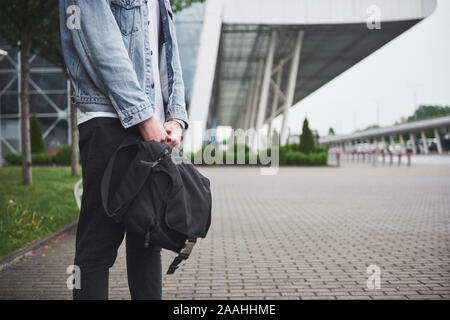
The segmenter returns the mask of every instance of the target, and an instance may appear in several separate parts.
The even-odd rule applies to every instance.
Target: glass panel
[[[35,94],[30,94],[30,113],[55,113],[58,111],[51,104],[47,99],[46,100],[42,94],[33,93]],[[58,109],[65,110],[67,107],[67,101],[66,95],[62,94],[47,94],[46,96],[55,104]]]
[[[9,114],[17,114],[19,113],[19,109],[18,100],[19,99],[18,94],[4,94],[0,96],[0,107],[1,113],[2,115]]]
[[[54,64],[43,58],[39,56],[36,56],[31,62],[30,67],[33,68],[54,68],[55,66]]]
[[[175,28],[177,35],[181,63],[183,74],[183,78],[185,86],[185,94],[187,103],[189,102],[191,89],[196,67],[199,44],[203,24],[204,8],[204,3],[194,3],[189,7],[176,14],[175,21]]]
[[[55,148],[53,147],[59,148],[63,146],[68,145],[68,121],[61,119],[47,134],[44,139],[45,150],[49,148]],[[52,126],[57,119],[55,118],[40,118],[41,123],[43,128],[43,132],[46,132],[50,126]]]
[[[31,78],[41,90],[66,90],[67,86],[67,77],[63,72],[59,73],[46,73],[38,72],[40,73],[33,72],[31,74]],[[30,85],[30,90],[34,89],[34,87]]]
[[[1,92],[8,86],[6,90],[9,91],[13,90],[17,90],[17,85],[18,81],[15,73],[0,73],[0,92]],[[2,70],[1,66],[0,65],[0,70]]]
[[[16,145],[18,148],[19,132],[19,118],[16,118],[12,119],[2,119],[1,122],[1,134],[2,138],[6,139],[10,144],[13,144],[15,140],[16,141]],[[15,146],[14,144],[13,147]]]

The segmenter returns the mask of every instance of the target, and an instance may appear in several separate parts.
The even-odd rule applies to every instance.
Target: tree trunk
[[[21,42],[20,47],[21,55],[20,68],[21,66],[20,75],[20,81],[21,87],[20,93],[21,115],[21,129],[22,163],[22,185],[28,185],[32,183],[31,143],[30,138],[29,103],[29,88],[30,68],[29,63],[31,43],[31,39],[27,31],[23,30],[21,32]]]
[[[72,100],[69,96],[70,100],[70,115],[71,137],[71,162],[72,176],[78,176],[79,171],[78,146],[78,138],[77,115],[77,108],[73,105],[71,101]],[[71,95],[72,93],[72,88],[71,86],[70,93]]]

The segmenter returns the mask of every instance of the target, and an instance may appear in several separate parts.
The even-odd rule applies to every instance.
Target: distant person
[[[180,143],[183,129],[187,128],[188,122],[185,105],[184,86],[170,0],[104,0],[100,1],[86,0],[59,0],[61,37],[63,54],[73,88],[72,102],[77,108],[78,127],[80,136],[79,144],[82,164],[83,190],[81,209],[76,237],[75,265],[81,270],[81,288],[73,291],[73,299],[108,299],[109,269],[114,263],[125,233],[123,225],[110,222],[101,204],[100,185],[103,173],[108,161],[127,133],[140,134],[145,141],[153,140],[177,147]],[[129,289],[133,299],[162,299],[162,280],[160,248],[144,248],[144,241],[131,233],[126,233],[126,256]],[[114,166],[112,186],[117,185],[125,169],[134,156],[134,152],[119,157],[121,161]]]

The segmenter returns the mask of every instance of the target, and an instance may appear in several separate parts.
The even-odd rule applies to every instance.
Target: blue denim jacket
[[[72,103],[83,111],[100,111],[117,112],[122,125],[127,128],[153,116],[155,96],[152,71],[149,33],[147,32],[148,14],[147,0],[59,0],[60,10],[60,26],[63,55],[73,87]],[[159,44],[159,68],[166,121],[173,119],[183,120],[188,125],[185,103],[184,86],[172,11],[169,0],[159,0],[161,26]]]

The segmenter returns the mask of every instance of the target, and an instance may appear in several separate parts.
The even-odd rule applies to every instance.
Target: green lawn
[[[33,185],[23,186],[21,182],[21,167],[0,167],[0,257],[23,247],[34,240],[40,238],[77,219],[79,212],[73,193],[74,184],[81,178],[81,174],[77,177],[72,177],[70,167],[33,167]]]

